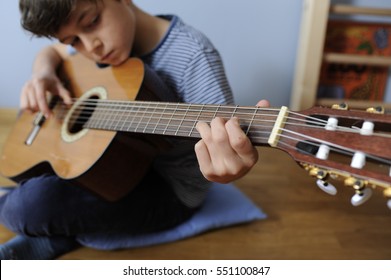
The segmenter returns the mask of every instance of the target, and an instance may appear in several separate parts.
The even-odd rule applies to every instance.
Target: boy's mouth
[[[100,58],[101,63],[102,62],[106,62],[112,58],[113,51],[110,51],[110,52]]]

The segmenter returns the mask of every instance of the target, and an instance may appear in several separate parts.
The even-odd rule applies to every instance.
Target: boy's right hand
[[[70,105],[72,102],[71,94],[63,85],[61,80],[57,75],[57,70],[66,56],[66,47],[60,44],[54,44],[43,49],[38,53],[33,66],[33,71],[32,78],[23,86],[20,98],[20,106],[22,110],[28,110],[34,112],[41,111],[47,119],[51,115],[51,111],[48,105],[48,101],[51,95],[56,95],[60,96],[65,104]]]
[[[56,95],[60,96],[63,100],[65,104],[71,104],[72,100],[69,92],[63,85],[61,81],[55,73],[51,73],[53,74],[49,74],[38,76],[39,75],[34,76],[23,86],[20,98],[20,106],[22,110],[28,110],[33,112],[40,111],[43,113],[46,118],[50,117],[51,111],[48,105],[48,99],[52,95]]]

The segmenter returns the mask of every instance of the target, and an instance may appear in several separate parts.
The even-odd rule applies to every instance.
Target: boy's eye
[[[80,41],[78,37],[74,37],[76,38],[73,38],[71,42],[68,44],[74,47],[78,44],[79,40]]]
[[[95,27],[99,22],[100,18],[100,16],[98,15],[96,16],[91,20],[87,26],[87,28],[91,28]]]

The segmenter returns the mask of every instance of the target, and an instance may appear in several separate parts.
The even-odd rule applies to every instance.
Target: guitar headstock
[[[275,146],[289,153],[309,174],[317,179],[317,185],[326,192],[333,195],[337,192],[336,188],[328,181],[337,180],[343,181],[345,185],[352,188],[354,192],[351,202],[355,206],[360,205],[369,199],[373,189],[380,189],[389,200],[387,204],[391,210],[391,115],[387,115],[382,108],[371,108],[365,111],[349,110],[344,104],[330,108],[316,107],[299,112],[286,112],[278,133],[278,141]]]

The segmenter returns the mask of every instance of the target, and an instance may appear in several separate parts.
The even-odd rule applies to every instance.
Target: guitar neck
[[[280,110],[278,109],[240,106],[188,104],[180,103],[156,102],[130,101],[112,101],[100,100],[98,101],[89,101],[89,103],[84,105],[84,112],[89,111],[94,111],[83,126],[86,128],[116,131],[140,133],[174,136],[193,138],[201,138],[195,126],[200,121],[209,123],[216,117],[220,117],[226,119],[237,117],[243,130],[255,146],[267,144]]]

